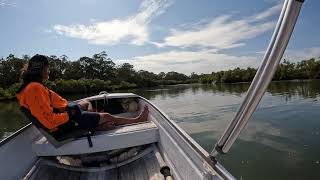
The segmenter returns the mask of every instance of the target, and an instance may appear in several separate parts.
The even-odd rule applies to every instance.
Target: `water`
[[[305,81],[301,82],[273,82],[262,100],[259,106],[246,127],[242,132],[239,138],[231,149],[230,153],[219,157],[219,161],[238,179],[252,180],[259,179],[320,179],[320,81]],[[158,89],[140,90],[131,91],[149,99],[157,105],[194,138],[206,151],[211,151],[214,145],[223,132],[234,115],[244,96],[249,84],[244,83],[242,84],[200,85],[186,85],[166,86]],[[15,102],[0,103],[0,137],[6,136],[18,129],[27,123],[18,109],[18,104]],[[70,98],[77,99],[77,95]]]

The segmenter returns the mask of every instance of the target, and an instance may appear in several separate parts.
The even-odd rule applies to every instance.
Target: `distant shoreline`
[[[60,94],[87,94],[96,92],[107,91],[127,90],[131,89],[156,87],[162,85],[193,84],[193,83],[210,84],[218,84],[223,83],[227,84],[246,83],[250,83],[253,79],[258,69],[252,67],[242,68],[237,68],[215,72],[198,74],[193,72],[189,75],[173,71],[155,73],[145,70],[136,70],[132,64],[126,63],[117,65],[110,59],[105,51],[102,52],[95,54],[91,57],[84,56],[76,60],[70,60],[65,55],[58,57],[53,55],[48,57],[50,73],[50,81],[43,82],[47,87]],[[30,57],[26,55],[20,58],[11,54],[5,58],[0,58],[0,101],[10,100],[14,99],[17,91],[21,85],[20,81],[21,70],[25,65],[29,61]],[[273,78],[273,82],[290,80],[295,81],[302,81],[308,79],[320,79],[320,58],[312,58],[308,60],[302,60],[298,62],[291,62],[287,60],[283,60],[279,65],[274,74]]]
[[[270,81],[274,83],[283,82],[306,82],[311,81],[320,80],[320,79],[296,79],[292,80],[278,80]],[[151,86],[154,87],[169,86],[186,85],[213,85],[210,83],[179,83],[175,84],[163,85]],[[11,96],[9,97],[0,97],[0,102],[9,102],[16,101],[16,97],[15,96]],[[214,84],[223,84],[227,85],[234,84],[234,85],[239,84],[249,84],[252,82],[240,82],[228,83],[222,82],[218,82]],[[113,90],[116,91],[131,90],[135,89],[152,88],[150,87],[133,87],[133,88],[115,89]],[[66,92],[59,92],[62,96],[64,95],[68,95],[76,93],[77,94],[82,94],[85,92],[77,91],[79,92],[74,92],[70,93]],[[89,93],[98,93],[102,91],[89,91],[91,92],[86,92]]]

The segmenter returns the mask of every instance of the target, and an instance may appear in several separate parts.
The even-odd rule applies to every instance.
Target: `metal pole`
[[[241,131],[247,123],[252,114],[256,108],[272,78],[274,74],[288,43],[297,19],[303,0],[286,0],[285,2],[272,38],[269,45],[262,62],[250,86],[246,96],[237,113],[220,139],[211,154],[214,158],[219,153],[227,153],[238,136]]]
[[[279,20],[277,24],[274,32],[268,47],[261,64],[252,82],[252,85],[250,86],[255,86],[256,82],[258,82],[254,79],[256,79],[261,75],[262,71],[266,64],[270,54],[271,50],[273,46],[279,30],[283,19],[284,13],[286,11],[288,0],[286,0],[284,3],[282,10],[280,14]],[[233,119],[229,124],[223,135],[217,143],[215,148],[216,152],[221,152],[223,146],[228,138],[235,127],[239,118],[240,114],[243,112],[244,108],[248,102],[246,99],[245,99],[240,107],[240,108],[237,113]],[[246,98],[252,95],[253,89],[254,88],[249,88],[247,92]]]

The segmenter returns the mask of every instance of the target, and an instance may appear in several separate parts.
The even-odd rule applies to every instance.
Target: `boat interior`
[[[79,138],[70,138],[60,142],[47,133],[46,131],[40,130],[41,133],[34,140],[31,146],[38,157],[37,161],[25,176],[24,179],[164,179],[164,175],[159,171],[167,168],[157,146],[159,136],[157,127],[152,121],[148,120],[147,122],[124,125],[108,131],[97,131],[91,135],[90,140],[92,144],[90,145],[86,136]],[[135,117],[138,115],[142,105],[136,97],[124,98],[97,98],[91,97],[90,101],[94,110],[98,112],[107,112],[116,116],[125,117]]]
[[[96,180],[109,179],[137,179],[141,180],[146,179],[164,179],[164,177],[160,170],[166,171],[160,166],[165,164],[161,156],[156,145],[154,143],[130,148],[125,148],[117,150],[101,152],[88,155],[84,154],[71,156],[56,156],[40,157],[23,179],[58,179],[56,180],[65,179],[92,179]]]

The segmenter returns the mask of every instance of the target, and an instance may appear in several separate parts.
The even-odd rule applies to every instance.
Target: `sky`
[[[135,66],[136,70],[148,70],[156,73],[174,71],[189,74],[193,72],[200,73],[208,73],[235,68],[258,67],[271,37],[283,4],[283,0],[202,0],[196,1],[190,0],[58,0],[0,0],[0,57],[6,58],[10,53],[20,57],[25,54],[29,55],[40,54],[61,56],[66,55],[72,60],[76,60],[83,56],[91,56],[104,50],[117,65],[127,62]],[[306,0],[284,57],[289,60],[294,61],[316,57],[320,57],[319,14],[320,1]]]

